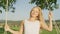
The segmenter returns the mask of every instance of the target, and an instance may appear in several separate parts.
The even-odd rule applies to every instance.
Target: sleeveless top
[[[24,25],[24,34],[39,34],[40,26],[40,22],[37,20],[33,22],[31,21],[25,20]]]

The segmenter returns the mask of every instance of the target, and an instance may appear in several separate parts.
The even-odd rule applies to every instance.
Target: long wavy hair
[[[34,8],[37,8],[39,11],[39,15],[38,13],[37,19],[42,22],[44,22],[44,20],[42,10],[39,6],[34,6],[36,7],[33,7],[30,13],[30,17],[31,17],[31,13]]]

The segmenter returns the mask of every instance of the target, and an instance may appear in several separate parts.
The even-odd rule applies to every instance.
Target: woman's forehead
[[[39,11],[39,9],[37,8],[35,8],[32,10]]]

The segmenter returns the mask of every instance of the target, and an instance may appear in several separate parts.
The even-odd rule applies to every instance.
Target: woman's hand
[[[50,11],[48,16],[50,21],[51,20],[52,20],[53,15],[52,12],[53,11]]]
[[[20,32],[19,31],[15,31],[11,29],[10,28],[6,23],[5,26],[5,31],[8,31],[14,34],[20,34]]]
[[[4,27],[5,31],[9,31],[10,29],[10,28],[6,23],[5,25],[5,29]]]

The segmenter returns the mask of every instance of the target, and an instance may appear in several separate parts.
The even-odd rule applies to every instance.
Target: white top
[[[40,26],[40,22],[37,20],[33,22],[31,21],[25,20],[24,25],[24,34],[39,34]]]

